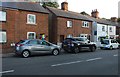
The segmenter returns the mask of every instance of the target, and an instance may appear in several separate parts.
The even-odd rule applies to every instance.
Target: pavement
[[[15,56],[15,53],[4,53],[6,54],[1,54],[2,56],[2,58],[10,57]]]

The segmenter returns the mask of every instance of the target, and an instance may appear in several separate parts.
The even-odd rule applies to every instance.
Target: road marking
[[[102,59],[100,56],[99,58],[89,59],[85,61],[92,61]]]
[[[118,54],[114,55],[112,56],[118,56]]]
[[[8,70],[10,71],[6,71],[0,72],[0,74],[7,73],[14,72],[14,70]]]
[[[73,62],[63,63],[51,65],[53,67],[57,66],[66,65],[78,63],[82,62],[84,61],[75,61]]]

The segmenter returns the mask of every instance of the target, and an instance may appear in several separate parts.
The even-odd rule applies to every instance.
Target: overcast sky
[[[118,3],[120,0],[58,0],[59,5],[61,6],[61,2],[67,1],[68,3],[68,9],[71,11],[79,12],[79,13],[83,11],[84,11],[89,14],[91,15],[92,10],[97,9],[99,12],[99,17],[102,18],[108,18],[108,19],[112,17],[118,17]]]

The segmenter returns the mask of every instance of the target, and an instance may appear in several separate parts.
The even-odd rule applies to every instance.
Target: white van
[[[101,44],[100,48],[103,49],[108,49],[119,48],[119,43],[114,39],[104,39],[101,43]]]

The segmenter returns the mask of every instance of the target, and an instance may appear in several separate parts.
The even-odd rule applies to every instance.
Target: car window
[[[16,44],[21,44],[25,42],[25,40],[21,40]]]
[[[48,42],[44,41],[42,41],[41,44],[44,45],[50,46],[50,44]]]
[[[111,40],[111,43],[116,43],[116,41],[115,40]]]
[[[108,45],[109,44],[109,40],[104,40],[100,42],[102,43],[100,44],[104,44]]]
[[[38,44],[40,43],[36,40],[31,40],[27,43],[30,44]]]

